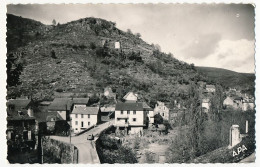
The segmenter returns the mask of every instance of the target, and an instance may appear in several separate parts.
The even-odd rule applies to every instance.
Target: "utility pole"
[[[70,145],[71,143],[71,116],[70,118]]]

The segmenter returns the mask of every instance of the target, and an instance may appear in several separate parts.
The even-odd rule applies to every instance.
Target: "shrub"
[[[56,54],[54,50],[51,51],[51,56],[53,59],[57,59]]]
[[[90,44],[90,48],[93,50],[96,49],[96,46],[94,42],[91,42]]]
[[[57,87],[56,92],[63,92],[63,89],[62,88],[58,88]]]
[[[145,154],[145,158],[147,163],[155,163],[156,154],[149,151],[146,151]]]

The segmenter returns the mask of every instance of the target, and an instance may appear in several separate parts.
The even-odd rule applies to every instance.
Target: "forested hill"
[[[45,25],[36,21],[8,14],[7,17],[7,31],[8,53],[7,57],[8,91],[8,98],[13,97],[17,97],[23,95],[32,97],[39,100],[52,98],[55,91],[62,92],[82,92],[89,93],[102,92],[106,86],[111,86],[113,91],[117,93],[119,99],[128,91],[134,91],[140,94],[147,101],[152,105],[157,100],[166,101],[170,101],[174,99],[185,100],[188,95],[188,89],[190,85],[200,80],[206,80],[206,78],[198,74],[194,66],[178,60],[171,55],[160,52],[156,47],[143,41],[139,33],[133,34],[130,29],[126,32],[116,29],[116,23],[96,18],[86,18],[64,24],[50,25]],[[120,42],[122,50],[115,48],[115,42]]]
[[[255,78],[255,74],[251,73],[240,73],[224,69],[219,68],[207,67],[196,67],[197,70],[202,73],[206,75],[209,79],[219,83],[226,87],[237,88],[238,90],[242,90],[242,92],[249,93],[252,95],[254,94],[254,90],[255,84],[254,82]]]

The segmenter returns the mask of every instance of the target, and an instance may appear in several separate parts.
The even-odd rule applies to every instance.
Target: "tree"
[[[57,20],[53,19],[52,23],[55,27],[56,23],[56,21]]]
[[[141,37],[141,34],[140,33],[136,33],[136,37],[139,38]]]
[[[154,115],[154,123],[157,124],[162,124],[163,122],[163,117],[158,113],[159,114]]]
[[[133,34],[132,33],[131,29],[127,29],[127,33],[129,34]]]

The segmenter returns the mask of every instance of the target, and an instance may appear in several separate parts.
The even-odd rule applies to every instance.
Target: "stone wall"
[[[42,143],[43,163],[63,163],[61,164],[77,163],[78,161],[78,150],[74,145],[61,142],[50,138],[51,137],[45,136],[43,137],[42,138]]]

